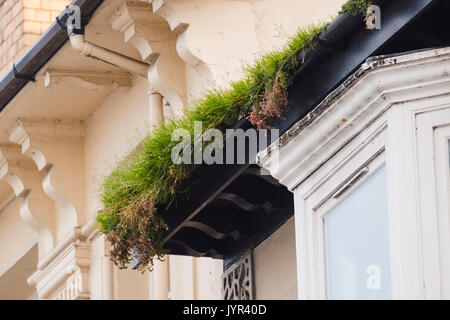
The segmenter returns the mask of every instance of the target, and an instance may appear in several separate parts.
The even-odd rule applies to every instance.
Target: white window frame
[[[450,104],[445,104],[416,114],[417,163],[418,167],[419,207],[421,214],[421,221],[424,244],[425,248],[423,259],[429,263],[424,264],[424,274],[429,284],[425,289],[425,296],[432,298],[450,297],[450,214],[449,207],[450,195],[449,180],[450,182],[448,151],[448,139],[450,139]]]
[[[393,281],[393,295],[398,298],[433,299],[449,299],[450,280],[447,272],[441,272],[445,266],[449,266],[448,257],[450,249],[443,239],[448,239],[450,235],[450,230],[444,227],[443,217],[439,217],[437,193],[438,187],[436,183],[437,173],[434,158],[437,150],[434,135],[435,129],[441,126],[450,124],[450,98],[447,90],[447,95],[437,95],[401,103],[392,106],[389,112],[389,147],[387,147],[387,162],[390,169],[388,173],[388,207],[389,205],[391,235],[396,237],[392,244],[391,249]],[[441,144],[442,149],[447,149]]]
[[[386,165],[387,175],[389,235],[392,290],[392,297],[398,299],[412,298],[427,299],[450,298],[450,242],[448,192],[450,185],[448,174],[448,139],[450,135],[450,97],[430,97],[415,101],[393,104],[388,111],[383,114],[351,140],[311,175],[294,189],[296,218],[297,256],[300,299],[326,299],[326,276],[325,249],[323,229],[324,217],[363,184],[382,167]],[[337,199],[333,197],[346,184],[359,176],[363,168],[367,172]]]
[[[385,148],[387,135],[385,115],[356,137],[338,153],[327,161],[324,165],[294,190],[295,206],[296,215],[295,220],[298,251],[300,254],[297,258],[297,262],[299,281],[299,293],[300,299],[326,299],[326,270],[324,232],[324,218],[385,165]]]
[[[344,88],[339,88],[317,108],[280,138],[279,143],[258,154],[258,163],[294,193],[295,209],[298,291],[300,299],[326,299],[323,235],[321,228],[321,212],[329,212],[337,203],[330,202],[330,196],[359,170],[363,164],[376,167],[384,162],[386,166],[392,294],[393,299],[450,299],[450,258],[449,203],[441,200],[448,196],[450,181],[448,174],[448,126],[450,119],[450,47],[410,53],[365,64],[360,68],[363,72],[348,80]],[[367,174],[351,187],[350,192],[366,181]]]

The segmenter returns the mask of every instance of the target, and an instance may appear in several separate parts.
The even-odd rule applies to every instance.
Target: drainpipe
[[[150,275],[151,279],[151,284],[153,292],[152,297],[156,300],[169,300],[170,282],[169,262],[170,256],[166,255],[165,260],[161,261],[157,260],[155,263],[153,273]],[[159,127],[164,120],[163,105],[163,97],[157,92],[151,89],[149,90],[150,122],[155,128]]]
[[[105,253],[105,255],[101,258],[102,262],[102,296],[103,300],[113,300],[114,298],[114,268],[113,264],[109,255],[109,253]],[[105,241],[105,245],[107,245],[106,240]]]
[[[151,275],[151,284],[153,292],[152,297],[156,300],[169,300],[170,282],[169,262],[170,256],[167,255],[164,261],[160,261],[158,260],[155,262],[154,269]],[[163,97],[157,92],[151,89],[149,93],[150,121],[153,127],[158,128],[164,120],[163,107]]]
[[[164,121],[163,108],[163,98],[159,93],[154,90],[150,88],[149,91],[149,114],[150,122],[151,126],[155,128],[159,127],[162,122]]]
[[[129,72],[140,75],[148,79],[149,69],[150,65],[146,63],[133,59],[121,54],[91,43],[85,40],[84,34],[77,34],[73,33],[69,34],[70,42],[73,48],[81,54],[87,57],[100,60],[109,64],[117,66]],[[157,92],[150,88],[149,93],[149,106],[150,122],[152,127],[158,127],[164,119],[163,112],[163,97]]]
[[[83,34],[69,34],[71,44],[73,48],[81,54],[85,56],[100,60],[105,62],[119,67],[132,73],[138,74],[146,78],[148,77],[149,64],[133,59],[121,54],[99,46],[86,41]]]
[[[153,276],[154,296],[155,300],[168,300],[169,298],[170,282],[169,275],[170,277],[169,268],[169,256],[166,256],[164,261],[156,261],[153,272]]]

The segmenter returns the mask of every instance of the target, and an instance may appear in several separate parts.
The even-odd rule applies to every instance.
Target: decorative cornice
[[[324,162],[332,154],[337,151],[350,139],[359,133],[372,121],[394,104],[411,99],[420,99],[439,94],[449,93],[450,69],[450,48],[444,48],[410,53],[398,56],[375,58],[368,59],[366,63],[341,86],[334,91],[308,115],[297,123],[276,142],[258,154],[257,161],[260,166],[270,171],[271,175],[292,190]]]

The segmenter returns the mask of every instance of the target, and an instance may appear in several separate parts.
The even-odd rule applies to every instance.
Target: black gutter
[[[56,21],[52,24],[31,48],[15,63],[11,69],[0,81],[0,113],[8,104],[20,91],[28,82],[33,81],[35,75],[56,53],[65,43],[69,39],[66,30],[66,22],[68,18],[68,14],[65,9],[58,17]],[[103,0],[75,0],[70,4],[80,7],[82,17],[89,21],[91,16]]]
[[[328,27],[326,31],[320,36],[318,45],[308,54],[289,92],[290,107],[285,119],[275,122],[274,127],[280,129],[280,134],[285,133],[290,127],[309,113],[326,95],[337,87],[350,75],[360,67],[368,57],[378,54],[386,44],[390,42],[432,4],[438,2],[437,0],[393,0],[380,2],[382,26],[380,30],[366,30],[361,16],[352,16],[344,15],[335,19]]]

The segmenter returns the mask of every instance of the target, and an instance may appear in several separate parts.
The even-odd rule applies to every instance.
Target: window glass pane
[[[324,226],[326,253],[327,293],[328,299],[391,299],[390,263],[389,252],[386,177],[385,167],[376,173],[351,195],[329,214],[325,217]]]

